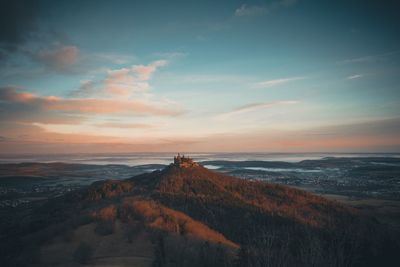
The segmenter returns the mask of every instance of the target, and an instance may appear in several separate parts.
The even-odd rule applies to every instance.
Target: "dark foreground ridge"
[[[394,266],[398,247],[397,234],[384,226],[350,208],[307,192],[285,186],[241,179],[208,170],[188,157],[178,155],[170,165],[161,170],[139,175],[126,180],[110,180],[97,182],[85,189],[50,201],[39,207],[27,216],[22,214],[18,224],[2,229],[1,238],[2,266],[192,266]]]

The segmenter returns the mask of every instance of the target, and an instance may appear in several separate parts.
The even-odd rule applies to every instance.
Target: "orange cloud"
[[[137,74],[139,79],[145,81],[145,80],[149,80],[151,76],[156,70],[159,66],[160,67],[167,65],[167,61],[165,60],[159,60],[147,65],[135,65],[132,67],[132,71]]]
[[[130,69],[124,68],[121,69],[109,71],[108,76],[105,80],[104,83],[105,88],[107,92],[111,94],[122,95],[128,95],[135,91],[143,91],[147,89],[148,88],[138,86],[136,81],[134,77],[130,74]]]
[[[115,113],[136,114],[149,114],[154,115],[169,116],[178,115],[183,111],[168,107],[164,106],[160,103],[153,103],[141,101],[136,101],[132,100],[126,101],[121,100],[99,99],[59,99],[53,100],[46,101],[45,107],[50,110],[54,110],[75,112],[84,113],[107,114]]]
[[[104,82],[105,91],[113,95],[120,95],[125,96],[130,95],[134,93],[147,91],[151,88],[147,80],[150,80],[151,76],[158,68],[166,65],[167,61],[163,60],[159,60],[146,65],[134,65],[130,68],[123,68],[115,70],[109,70],[108,75]]]
[[[0,100],[32,106],[47,110],[60,111],[74,113],[110,114],[117,113],[123,114],[146,115],[173,116],[181,114],[183,110],[166,103],[137,100],[95,99],[97,98],[72,98],[70,99],[53,96],[40,97],[30,93],[24,92],[19,92],[14,88],[3,88],[0,92]]]

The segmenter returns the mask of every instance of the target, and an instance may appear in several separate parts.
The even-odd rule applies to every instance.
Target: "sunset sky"
[[[0,153],[138,152],[156,151],[209,152],[400,152],[400,24],[399,7],[396,1],[329,1],[295,0],[249,1],[17,1],[2,4],[0,11]]]

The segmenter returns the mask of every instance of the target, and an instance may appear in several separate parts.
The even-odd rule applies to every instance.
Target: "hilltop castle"
[[[180,156],[179,152],[177,156],[174,156],[174,161],[173,165],[177,166],[178,167],[184,168],[193,167],[199,166],[198,163],[194,162],[191,158],[187,157],[183,156],[185,155]]]

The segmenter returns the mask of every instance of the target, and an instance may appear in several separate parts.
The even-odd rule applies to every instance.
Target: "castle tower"
[[[174,163],[175,165],[179,165],[181,162],[181,157],[179,152],[177,156],[174,156]]]
[[[198,163],[194,162],[190,157],[185,157],[185,155],[180,156],[179,152],[177,156],[174,156],[174,165],[179,167],[182,168],[192,167],[199,166]]]

